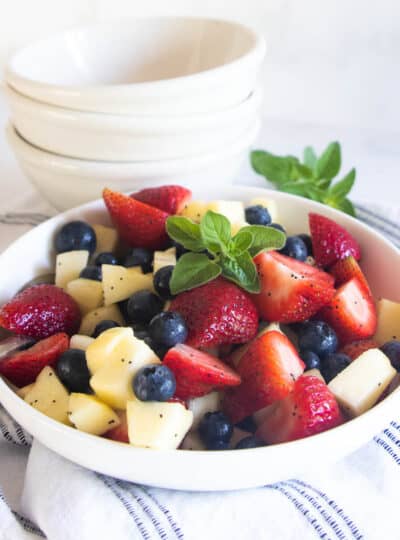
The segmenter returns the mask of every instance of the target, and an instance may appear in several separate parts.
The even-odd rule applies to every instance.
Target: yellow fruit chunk
[[[92,226],[95,232],[96,236],[96,253],[109,252],[114,252],[117,246],[118,242],[118,237],[117,232],[114,228],[98,224]]]
[[[112,320],[123,326],[125,323],[119,308],[116,304],[112,304],[104,307],[97,308],[90,312],[85,315],[82,319],[80,328],[79,333],[87,336],[91,336],[97,324],[102,321],[107,320]]]
[[[120,424],[120,420],[118,416],[110,407],[103,403],[95,397],[87,394],[77,393],[71,393],[68,406],[69,412],[69,418],[72,423],[78,430],[97,435],[101,435]]]
[[[68,408],[69,394],[58,378],[54,370],[50,367],[45,367],[38,376],[32,387],[25,396],[24,400],[36,409],[53,419],[66,424],[69,424],[67,412]]]
[[[87,265],[89,257],[89,251],[77,250],[58,254],[56,258],[55,277],[55,285],[64,289],[68,283],[73,280],[79,278],[80,273]]]
[[[83,278],[79,278],[69,282],[66,287],[66,292],[71,296],[72,296],[79,306],[83,315],[99,307],[103,304],[103,291],[102,284],[98,281]]]
[[[155,251],[153,261],[153,274],[155,274],[159,269],[169,265],[176,266],[176,248],[172,247],[164,251]]]
[[[76,334],[71,337],[70,342],[70,348],[73,349],[79,349],[85,351],[88,347],[94,340],[93,338],[88,336],[79,334]]]
[[[147,290],[154,291],[153,282],[153,276],[151,273],[147,274],[143,274],[142,270],[137,267],[126,268],[118,265],[102,265],[102,282],[104,297],[104,304],[107,306],[129,298],[134,293],[141,290]]]
[[[378,322],[376,334],[374,338],[380,346],[388,341],[395,340],[400,340],[400,303],[391,301],[386,299],[380,299],[377,304],[377,310]]]

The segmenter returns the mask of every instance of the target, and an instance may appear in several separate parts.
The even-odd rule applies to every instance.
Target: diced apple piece
[[[117,231],[113,228],[97,224],[92,226],[95,232],[96,236],[96,253],[109,252],[114,252],[117,246],[118,242],[118,236]]]
[[[155,274],[159,269],[169,265],[176,266],[176,247],[172,247],[164,251],[155,251],[153,261],[153,274]]]
[[[371,349],[361,354],[356,360],[354,360],[328,384],[329,389],[331,390],[338,402],[350,416],[358,416],[372,407],[377,401],[395,376],[396,372],[386,355],[378,349]]]
[[[191,201],[185,205],[181,213],[181,215],[197,223],[199,223],[204,215],[208,209],[207,204],[203,201]]]
[[[16,391],[16,392],[20,397],[24,399],[29,392],[31,391],[35,384],[36,383],[32,383],[28,385],[21,388],[17,388]]]
[[[142,270],[137,267],[126,268],[118,265],[102,265],[102,281],[104,296],[104,302],[105,306],[127,299],[134,293],[141,290],[147,290],[154,291],[153,282],[153,276],[151,273],[147,274],[143,274]]]
[[[271,217],[272,222],[278,222],[279,218],[278,217],[278,210],[277,203],[273,200],[261,197],[257,197],[252,199],[247,206],[252,206],[259,205],[264,207],[267,208]]]
[[[117,427],[120,422],[118,415],[108,406],[95,397],[91,395],[80,393],[71,393],[68,406],[69,412],[69,418],[72,423],[78,430],[97,435],[102,435],[113,427]]]
[[[377,306],[377,310],[378,324],[376,334],[374,338],[376,342],[380,345],[392,340],[400,340],[400,303],[391,301],[383,298],[378,301]]]
[[[318,369],[314,368],[304,372],[303,375],[306,376],[313,376],[318,378],[322,381],[325,382],[325,380],[321,373]]]
[[[103,305],[103,288],[101,282],[94,280],[82,278],[78,278],[69,282],[66,286],[66,292],[76,300],[81,310],[82,314],[85,314]]]
[[[76,334],[71,337],[70,342],[70,348],[73,349],[79,349],[85,351],[86,351],[89,346],[94,340],[94,338],[84,335],[78,334]]]
[[[215,391],[200,397],[190,399],[187,403],[188,408],[193,412],[193,423],[192,428],[196,429],[203,417],[207,412],[212,412],[216,411],[220,409],[221,397],[220,393]]]
[[[84,250],[77,250],[58,254],[56,258],[55,285],[64,289],[69,282],[78,278],[82,269],[86,267],[89,259],[89,252]]]
[[[206,448],[204,444],[201,440],[197,432],[195,431],[190,431],[185,437],[182,442],[181,447],[181,449],[188,450],[206,450]]]
[[[69,394],[58,378],[55,372],[51,367],[47,366],[41,371],[31,389],[25,396],[24,400],[33,407],[53,419],[65,424],[69,424],[68,415],[67,413],[68,409]]]
[[[191,426],[193,419],[193,413],[185,408],[185,406],[177,402],[143,402],[135,399],[127,403],[127,416],[129,440],[131,445],[142,447],[157,449],[174,449],[178,448]]]
[[[107,306],[98,308],[86,314],[82,319],[81,325],[79,330],[79,334],[90,336],[92,335],[95,328],[98,323],[105,320],[112,320],[123,326],[125,323],[119,308],[116,304],[112,304]]]
[[[220,214],[224,215],[232,224],[237,223],[245,223],[244,204],[240,201],[233,201],[217,200],[208,202],[207,209]]]

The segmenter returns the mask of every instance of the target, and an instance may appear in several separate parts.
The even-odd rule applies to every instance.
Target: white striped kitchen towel
[[[220,539],[241,540],[315,540],[400,540],[400,527],[397,515],[400,496],[400,412],[386,428],[364,447],[336,464],[318,472],[309,471],[298,479],[290,479],[257,489],[220,493],[189,493],[150,488],[121,481],[86,470],[62,458],[33,440],[0,407],[0,540],[18,540],[46,538],[50,540],[160,540],[215,540]],[[357,207],[359,217],[400,246],[400,209],[360,203]],[[1,239],[10,239],[43,219],[43,214],[14,214],[0,215]]]

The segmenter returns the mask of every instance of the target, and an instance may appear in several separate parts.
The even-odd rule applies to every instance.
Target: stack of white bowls
[[[210,19],[169,17],[153,17],[97,25],[71,30],[28,46],[13,56],[6,69],[7,93],[11,110],[11,121],[7,129],[8,139],[22,168],[41,193],[58,209],[65,209],[99,197],[104,186],[124,191],[134,190],[138,187],[171,183],[212,185],[231,182],[256,136],[259,127],[258,112],[262,97],[257,85],[257,77],[265,52],[264,40],[252,30],[238,23]]]

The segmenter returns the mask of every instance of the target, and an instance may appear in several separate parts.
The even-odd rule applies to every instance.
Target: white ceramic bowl
[[[91,469],[120,478],[149,485],[175,489],[196,490],[225,490],[259,486],[293,477],[307,469],[323,467],[353,451],[368,441],[398,414],[400,403],[400,390],[395,391],[379,404],[363,415],[339,427],[314,436],[293,442],[248,450],[212,451],[162,451],[135,448],[80,432],[57,422],[36,411],[15,394],[4,382],[0,380],[0,401],[13,417],[44,445],[72,461]],[[254,197],[268,197],[277,202],[280,222],[284,224],[290,234],[308,231],[307,218],[309,211],[320,212],[342,224],[359,240],[363,254],[362,265],[376,298],[381,295],[400,302],[400,287],[398,277],[400,252],[380,235],[362,223],[344,214],[311,201],[282,193],[247,187],[216,187],[212,190],[195,189],[194,196],[198,198],[249,200]],[[72,219],[85,219],[93,223],[109,224],[102,200],[96,201],[51,219],[21,237],[0,256],[0,304],[10,299],[24,283],[42,272],[47,272],[53,268],[52,239],[60,225]]]
[[[125,114],[181,114],[212,111],[233,106],[243,101],[255,88],[258,71],[265,54],[265,44],[263,38],[252,30],[238,23],[204,18],[166,17],[133,18],[122,22],[109,22],[70,30],[32,44],[15,54],[8,63],[5,76],[7,83],[21,93],[43,102],[78,110]]]
[[[164,159],[175,159],[199,155],[224,149],[240,137],[255,121],[261,101],[261,90],[256,91],[240,104],[229,109],[208,113],[179,116],[153,116],[115,115],[99,113],[75,111],[42,103],[24,96],[8,87],[7,95],[11,108],[11,119],[19,134],[30,143],[42,149],[68,157],[84,159],[110,161],[154,161]]]
[[[234,141],[224,149],[193,157],[174,160],[162,160],[150,162],[111,162],[82,160],[64,157],[38,149],[19,136],[12,125],[8,125],[6,132],[8,141],[23,171],[43,196],[58,210],[64,210],[95,199],[105,186],[122,191],[133,191],[141,187],[165,184],[184,184],[190,186],[203,185],[211,187],[232,183],[245,159],[248,159],[249,148],[255,139],[260,126],[257,119],[252,126],[236,141]]]

